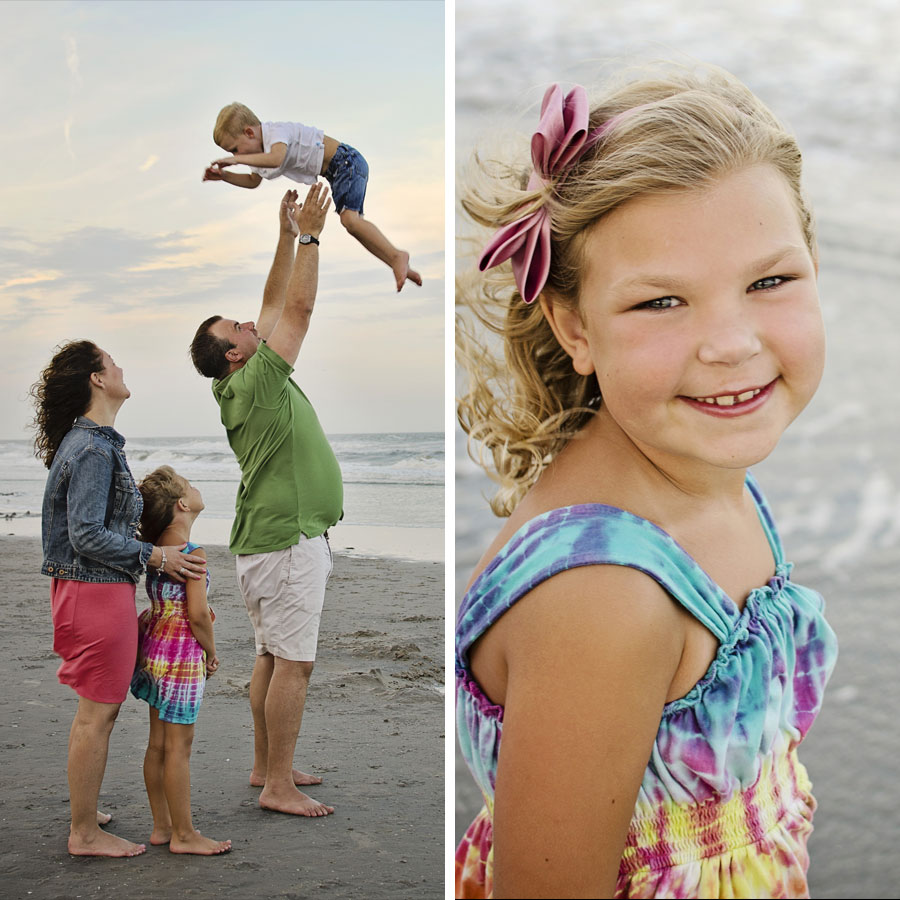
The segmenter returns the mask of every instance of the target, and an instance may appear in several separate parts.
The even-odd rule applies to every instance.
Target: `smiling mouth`
[[[767,384],[732,393],[721,393],[716,395],[696,397],[692,396],[681,396],[682,400],[702,411],[717,415],[727,415],[753,411],[767,400],[774,388],[777,378]]]
[[[750,400],[757,396],[762,392],[763,388],[756,388],[737,394],[729,394],[719,395],[712,397],[696,397],[690,398],[696,401],[718,406],[723,407],[730,407]]]

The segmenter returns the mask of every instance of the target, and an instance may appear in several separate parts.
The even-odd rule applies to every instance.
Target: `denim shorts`
[[[369,171],[367,162],[359,152],[348,145],[340,143],[323,175],[331,187],[332,196],[336,212],[339,213],[346,209],[357,212],[362,215]]]

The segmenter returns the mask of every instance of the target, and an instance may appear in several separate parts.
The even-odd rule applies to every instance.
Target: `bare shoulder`
[[[536,587],[505,614],[485,637],[495,639],[506,663],[502,750],[499,757],[494,818],[495,886],[500,896],[611,896],[635,799],[658,732],[666,697],[684,646],[684,628],[675,603],[651,577],[625,566],[596,565],[567,570]],[[540,785],[539,795],[561,801],[550,814],[534,815],[535,790]]]

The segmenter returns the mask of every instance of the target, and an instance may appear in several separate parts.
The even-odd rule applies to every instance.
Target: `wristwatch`
[[[298,240],[300,244],[308,244],[313,243],[319,246],[320,242],[319,239],[315,237],[308,233],[300,234]]]

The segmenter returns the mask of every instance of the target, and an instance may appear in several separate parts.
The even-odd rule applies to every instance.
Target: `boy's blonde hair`
[[[217,146],[222,146],[223,142],[238,135],[245,128],[249,126],[257,126],[261,124],[259,118],[246,106],[236,101],[222,108],[218,116],[214,127],[213,138]]]
[[[588,228],[621,205],[647,194],[686,191],[708,185],[727,174],[755,164],[771,165],[785,177],[795,202],[806,245],[816,259],[814,220],[801,188],[801,155],[795,140],[772,113],[745,85],[719,67],[703,66],[699,72],[675,65],[657,65],[637,79],[631,73],[593,101],[589,127],[592,131],[615,116],[622,116],[604,136],[549,185],[528,191],[527,185],[532,168],[525,146],[517,163],[474,158],[460,203],[474,222],[495,230],[542,205],[549,211],[552,232],[550,273],[544,290],[549,299],[568,308],[577,308],[584,263],[584,246]],[[467,372],[469,384],[457,406],[459,422],[469,436],[469,452],[500,485],[491,505],[496,515],[508,515],[544,469],[601,402],[596,377],[579,375],[549,327],[538,302],[526,306],[516,288],[509,262],[482,275],[474,270],[457,278],[457,358]]]
[[[164,465],[159,467],[144,477],[138,485],[143,501],[143,507],[140,524],[139,537],[144,541],[155,543],[174,517],[174,509],[176,502],[187,494],[188,481],[176,473],[172,467]]]

